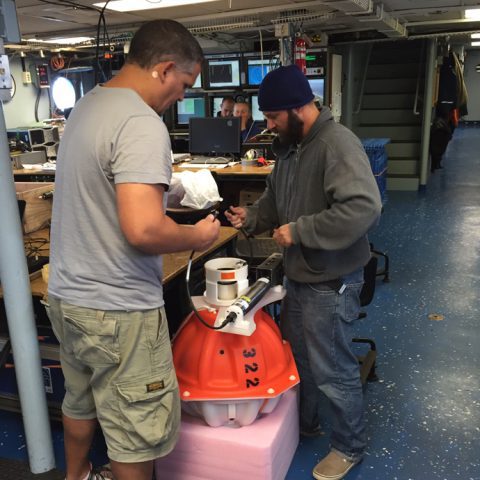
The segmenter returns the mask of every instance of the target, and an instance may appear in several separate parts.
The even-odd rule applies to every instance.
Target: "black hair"
[[[168,61],[175,61],[178,65],[186,70],[190,70],[194,64],[203,62],[203,53],[201,48],[194,36],[182,25],[175,21],[167,19],[159,19],[147,23],[141,26],[132,39],[130,45],[128,57],[126,62],[130,64],[135,64],[146,70],[161,62]]]
[[[233,96],[228,95],[228,96],[223,97],[221,104],[222,106],[225,101],[230,101],[234,103],[235,103],[235,100]]]

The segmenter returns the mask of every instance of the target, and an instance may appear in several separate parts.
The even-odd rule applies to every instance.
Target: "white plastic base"
[[[239,428],[222,427],[214,428],[208,426],[200,419],[183,414],[179,441],[171,454],[155,461],[156,478],[174,480],[284,480],[299,441],[299,426],[297,400],[297,392],[293,388],[284,394],[275,410],[270,414],[262,416],[251,425]]]
[[[232,323],[227,324],[221,331],[225,333],[229,333],[250,336],[255,331],[256,327],[254,320],[255,313],[264,306],[282,299],[285,295],[286,291],[281,285],[277,285],[269,290],[254,308],[244,316],[242,314]],[[217,310],[218,311],[215,323],[216,327],[222,324],[226,317],[228,308],[233,301],[227,306],[211,306],[204,297],[195,296],[197,297],[192,297],[192,301],[197,309],[205,308]]]
[[[283,395],[276,396],[278,397],[265,399],[263,398],[240,400],[235,400],[217,401],[213,400],[205,401],[182,401],[182,410],[188,414],[199,417],[204,419],[206,423],[212,427],[226,426],[233,427],[240,427],[247,426],[253,423],[261,410],[261,414],[268,414],[272,412],[280,401]]]

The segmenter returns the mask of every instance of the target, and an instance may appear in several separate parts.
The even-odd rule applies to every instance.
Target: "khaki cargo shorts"
[[[177,381],[173,366],[167,321],[164,308],[137,312],[114,311],[102,311],[71,305],[50,297],[47,311],[55,334],[60,343],[60,358],[65,380],[66,394],[61,408],[65,415],[74,419],[89,419],[98,418],[107,444],[109,458],[118,462],[131,463],[151,460],[167,454],[173,449],[178,437],[180,421],[180,404]]]

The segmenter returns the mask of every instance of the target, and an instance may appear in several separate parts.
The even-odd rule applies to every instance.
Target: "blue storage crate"
[[[387,166],[388,158],[385,146],[390,142],[390,138],[370,138],[361,140],[367,155],[380,192],[382,204],[385,204],[387,200],[386,186],[387,174]]]

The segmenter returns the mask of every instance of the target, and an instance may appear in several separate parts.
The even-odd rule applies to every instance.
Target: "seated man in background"
[[[217,114],[217,117],[230,117],[233,115],[233,111],[235,103],[235,99],[231,96],[227,96],[223,98],[221,105],[220,110]]]
[[[253,121],[250,105],[245,102],[237,102],[234,106],[233,113],[233,117],[241,117],[241,135],[242,143],[248,141],[246,140],[250,138],[260,133],[261,133],[261,128],[257,123]]]

